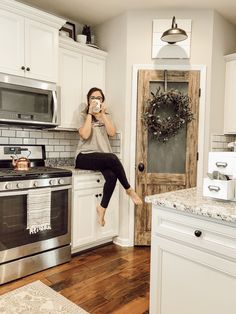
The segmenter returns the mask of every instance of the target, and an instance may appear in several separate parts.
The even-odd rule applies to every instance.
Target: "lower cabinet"
[[[106,223],[104,227],[100,226],[97,220],[96,206],[98,202],[100,202],[102,197],[104,180],[102,175],[98,173],[94,174],[87,173],[89,174],[74,175],[73,180],[73,186],[72,217],[72,253],[75,253],[85,249],[89,248],[108,242],[112,241],[113,237],[118,236],[119,218],[119,187],[117,184],[111,200],[107,209],[105,219]]]
[[[235,228],[199,219],[173,213],[163,211],[154,206],[153,211],[151,250],[150,314],[218,314],[226,313],[231,314],[235,314],[236,304],[235,292],[236,290],[236,265],[235,250],[236,246],[235,237],[236,235]]]

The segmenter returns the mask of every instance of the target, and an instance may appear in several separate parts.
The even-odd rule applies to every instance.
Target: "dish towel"
[[[34,190],[30,190],[28,191],[27,200],[27,230],[28,228],[30,234],[39,232],[40,231],[51,229],[51,189],[49,188],[43,188],[41,189]]]

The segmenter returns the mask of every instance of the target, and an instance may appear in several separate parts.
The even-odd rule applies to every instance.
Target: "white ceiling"
[[[227,19],[236,25],[236,0],[50,0],[20,0],[20,1],[41,9],[69,19],[93,26],[103,22],[128,10],[162,9],[214,9]]]

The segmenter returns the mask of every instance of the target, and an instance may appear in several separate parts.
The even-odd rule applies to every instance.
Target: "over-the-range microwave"
[[[55,127],[59,124],[58,117],[57,85],[53,83],[40,81],[38,80],[0,73],[0,124],[15,125],[20,125],[25,127],[44,128],[51,128]]]

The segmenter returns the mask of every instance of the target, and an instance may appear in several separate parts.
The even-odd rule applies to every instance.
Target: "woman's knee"
[[[108,169],[103,173],[105,179],[107,183],[114,185],[116,184],[117,178],[116,174],[112,171],[113,170]]]
[[[110,152],[109,157],[110,161],[112,165],[116,165],[120,163],[119,159],[118,158],[115,154],[111,153]]]

